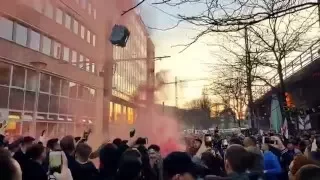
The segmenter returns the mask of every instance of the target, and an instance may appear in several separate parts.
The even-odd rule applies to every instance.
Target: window
[[[95,63],[92,63],[91,69],[92,71],[90,72],[95,73],[96,72],[96,68]]]
[[[71,50],[67,47],[64,47],[63,50],[63,60],[65,61],[69,61],[70,55],[69,57],[70,51]]]
[[[95,48],[96,45],[96,35],[93,34],[92,39],[92,43]]]
[[[9,107],[10,109],[21,110],[23,109],[24,91],[23,90],[11,88],[10,96]]]
[[[49,1],[47,1],[45,7],[45,11],[44,12],[45,16],[46,16],[51,19],[53,19],[54,9],[52,5]]]
[[[80,54],[79,59],[79,68],[84,68],[84,56]]]
[[[51,94],[58,95],[60,95],[60,79],[56,77],[51,77]]]
[[[27,76],[26,85],[26,89],[30,91],[36,91],[36,86],[37,82],[39,79],[39,77],[35,71],[31,70],[27,70]]]
[[[90,2],[88,5],[88,12],[90,16],[92,13],[92,4]]]
[[[10,65],[2,62],[0,62],[0,85],[4,85],[9,86],[10,82],[10,77],[11,69]]]
[[[77,85],[75,83],[71,82],[69,84],[69,97],[72,98],[76,98],[77,96]]]
[[[62,24],[63,20],[63,13],[61,9],[57,9],[56,12],[56,21],[58,24]]]
[[[39,96],[39,101],[38,99],[39,103],[38,110],[40,112],[48,112],[49,106],[48,107],[49,103],[49,95],[47,94],[40,93]]]
[[[87,72],[91,72],[91,64],[89,59],[87,57],[86,60],[86,64],[85,62],[86,70]]]
[[[61,81],[61,96],[68,96],[69,90],[69,82],[63,79]]]
[[[34,50],[39,51],[40,49],[40,35],[39,33],[32,30],[31,29],[30,40],[30,48]]]
[[[53,57],[59,59],[61,58],[61,44],[57,42],[54,42],[53,45]]]
[[[87,42],[90,43],[91,37],[91,33],[88,29],[87,34]]]
[[[40,13],[44,12],[43,11],[43,7],[42,0],[33,0],[32,3],[32,7],[37,11]]]
[[[12,84],[12,86],[23,88],[25,87],[25,69],[23,67],[17,66],[13,66]]]
[[[26,91],[25,95],[25,99],[24,110],[27,111],[33,111],[34,107],[35,96],[35,92],[30,91]]]
[[[85,28],[82,24],[81,26],[81,38],[84,39],[85,39]]]
[[[65,26],[67,29],[71,29],[71,16],[67,14],[65,16]]]
[[[16,24],[16,31],[15,42],[18,44],[25,46],[27,45],[27,28],[19,24]]]
[[[78,34],[79,27],[77,26],[79,25],[77,20],[74,19],[73,24],[73,32],[76,34]]]
[[[87,4],[87,0],[80,0],[81,2],[81,8],[85,9]]]
[[[6,108],[4,109],[8,108],[8,100],[9,92],[9,88],[7,87],[0,86],[0,100],[1,98],[0,104],[0,108]]]
[[[50,76],[46,74],[42,74],[41,72],[40,87],[40,91],[43,92],[49,92],[50,82]]]
[[[71,59],[72,65],[77,66],[77,52],[73,50],[72,53],[72,58]]]
[[[13,36],[13,22],[5,18],[0,16],[0,29],[1,29],[0,33],[0,37],[8,40],[12,40]]]
[[[51,44],[52,40],[49,38],[45,36],[43,36],[42,41],[42,48],[41,52],[45,54],[50,56],[51,54]]]
[[[96,14],[97,16],[96,12],[97,14],[96,9],[93,9],[93,16],[95,20],[96,18]]]

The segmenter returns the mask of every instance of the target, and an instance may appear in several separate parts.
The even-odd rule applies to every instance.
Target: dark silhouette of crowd
[[[320,137],[304,134],[297,137],[284,138],[284,136],[271,134],[255,135],[245,137],[237,135],[222,137],[216,131],[214,135],[196,136],[186,137],[186,150],[170,152],[165,158],[161,156],[162,148],[169,149],[155,144],[148,145],[145,138],[132,138],[128,141],[117,138],[111,142],[103,143],[98,149],[92,149],[85,139],[71,136],[66,136],[61,139],[56,138],[41,142],[30,136],[20,137],[10,143],[5,136],[1,135],[0,140],[0,180],[125,180],[194,180],[198,179],[215,180],[306,180],[320,180]],[[53,158],[58,156],[59,161]],[[54,166],[55,162],[59,165]]]

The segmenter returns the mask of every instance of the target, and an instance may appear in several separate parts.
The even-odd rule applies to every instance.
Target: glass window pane
[[[40,87],[40,91],[43,92],[49,92],[50,80],[50,76],[46,74],[42,74],[41,72]]]
[[[77,96],[77,85],[75,83],[71,82],[69,84],[69,97],[72,98],[76,98]]]
[[[80,54],[79,59],[79,68],[83,69],[84,67],[84,56]]]
[[[48,112],[49,100],[49,95],[41,93],[39,95],[39,100],[38,104],[39,102],[38,111],[41,112]]]
[[[71,16],[67,14],[65,16],[65,26],[67,29],[71,29]]]
[[[54,9],[52,5],[49,1],[47,1],[45,7],[45,14],[44,12],[45,16],[46,16],[51,19],[53,19],[53,16],[54,12],[53,14]]]
[[[0,62],[0,85],[5,85],[9,86],[10,82],[10,81],[11,66],[10,65],[2,62]]]
[[[68,96],[69,90],[69,82],[63,79],[61,81],[61,95],[64,96]]]
[[[51,94],[58,95],[60,95],[60,79],[56,77],[51,76]]]
[[[26,85],[26,89],[32,91],[36,91],[36,85],[38,78],[37,73],[35,71],[31,70],[27,70],[27,76]]]
[[[63,52],[63,59],[64,61],[68,61],[69,63],[70,56],[69,58],[70,49],[68,47],[64,47]]]
[[[25,97],[25,101],[24,110],[27,111],[33,111],[34,107],[35,97],[35,92],[30,91],[26,91]]]
[[[45,36],[43,36],[42,41],[42,50],[41,52],[45,54],[50,56],[51,54],[51,41],[52,43],[51,39]]]
[[[84,39],[85,39],[85,28],[82,24],[81,26],[81,38]]]
[[[1,29],[0,33],[0,37],[8,40],[12,40],[13,38],[13,22],[5,18],[0,16],[0,29]]]
[[[96,45],[96,35],[93,35],[92,38],[92,43],[95,48]]]
[[[96,68],[95,63],[92,63],[91,69],[92,71],[90,72],[95,73],[96,72]]]
[[[68,99],[63,97],[60,97],[59,112],[59,114],[68,114]]]
[[[23,109],[24,91],[19,89],[11,88],[10,92],[10,96],[9,107],[10,109],[21,110]]]
[[[49,109],[49,113],[58,113],[59,109],[59,97],[57,96],[50,96],[50,102]]]
[[[86,70],[87,72],[91,72],[91,64],[89,59],[87,57],[86,62]]]
[[[25,87],[24,83],[25,85],[25,69],[22,67],[17,66],[13,66],[13,70],[12,85],[13,86],[24,88]]]
[[[91,43],[91,33],[88,29],[87,34],[87,42],[90,43]]]
[[[90,16],[92,12],[92,4],[90,2],[88,5],[88,12]]]
[[[0,108],[8,108],[8,100],[9,92],[9,88],[7,87],[0,86]]]
[[[61,59],[61,44],[55,41],[54,40],[53,47],[53,57],[55,57],[57,59]]]
[[[74,19],[73,24],[73,31],[76,35],[77,33],[78,35],[79,25],[78,21]]]
[[[93,13],[94,19],[96,19],[97,15],[96,9],[93,9]]]
[[[31,30],[30,39],[30,48],[34,50],[39,51],[40,47],[40,34],[38,32],[32,31]]]
[[[16,29],[15,42],[18,44],[25,46],[27,45],[27,28],[19,24],[16,24]]]
[[[77,52],[76,51],[72,51],[72,65],[77,66]]]
[[[57,9],[56,12],[56,21],[58,24],[62,24],[63,20],[63,13],[61,9]]]

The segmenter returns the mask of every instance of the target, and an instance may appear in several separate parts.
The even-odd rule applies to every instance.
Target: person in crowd
[[[74,180],[97,180],[99,177],[99,172],[96,168],[94,164],[90,161],[89,162],[89,157],[92,151],[92,148],[86,143],[79,143],[76,148],[75,155],[76,160],[80,165],[79,164],[79,169],[77,169],[78,174],[78,177],[74,177]]]
[[[289,174],[288,172],[289,178],[291,180],[295,180],[295,176],[298,170],[302,167],[306,165],[315,165],[315,162],[301,154],[296,156],[295,156],[289,167]]]
[[[77,177],[77,169],[79,169],[79,163],[77,162],[76,161],[74,157],[75,146],[75,142],[74,137],[69,135],[64,137],[60,140],[60,144],[61,150],[65,153],[67,160],[68,164],[68,168],[69,168],[73,177]]]
[[[243,145],[243,144],[240,138],[236,137],[231,137],[231,139],[229,141],[229,145],[238,144],[239,145]]]
[[[22,140],[20,149],[15,153],[14,153],[13,157],[20,165],[22,172],[23,172],[27,171],[25,170],[27,166],[29,159],[29,158],[26,154],[27,150],[32,146],[35,140],[33,137],[27,136],[22,138],[24,139]]]
[[[21,137],[17,139],[8,145],[8,148],[11,153],[12,156],[14,156],[14,154],[20,150],[21,145],[23,141],[23,137]]]
[[[3,180],[22,180],[22,172],[19,164],[13,157],[12,159],[11,153],[7,150],[3,148],[0,148],[0,179]]]
[[[186,147],[188,148],[187,151],[191,157],[195,156],[200,148],[202,144],[202,140],[200,138],[196,138],[191,142],[190,146]]]
[[[49,175],[48,180],[73,180],[73,177],[69,168],[68,167],[68,160],[66,155],[63,151],[62,154],[62,162],[61,173],[55,172],[54,171],[53,175]]]
[[[197,167],[196,164],[193,163],[191,158],[190,155],[184,152],[171,152],[163,161],[163,168],[165,180],[195,180],[197,175],[196,171]]]
[[[101,179],[106,180],[114,179],[117,171],[117,165],[119,162],[120,157],[119,156],[118,150],[116,145],[112,143],[109,143],[102,147],[99,152],[100,162],[99,168]]]
[[[269,150],[269,145],[267,144],[262,144],[263,155],[264,161],[264,171],[267,180],[277,180],[279,177],[282,171],[282,169],[279,161],[276,155],[275,155],[270,151]]]
[[[148,151],[150,162],[150,164],[152,168],[155,173],[157,178],[155,179],[159,180],[162,180],[163,178],[162,173],[163,175],[162,166],[162,159],[160,151],[160,147],[157,145],[153,144],[148,147]]]
[[[49,139],[47,142],[46,147],[47,147],[49,151],[56,151],[61,150],[59,142],[59,139],[57,138],[52,138],[54,139]]]
[[[209,171],[207,173],[211,175],[220,176],[224,176],[223,170],[224,166],[223,162],[221,162],[221,159],[213,154],[212,152],[207,152],[209,151],[202,153],[201,158],[201,160],[205,166],[206,166]]]
[[[302,167],[301,167],[296,174],[295,180],[318,180],[320,177],[320,167],[315,165],[306,165]]]
[[[249,136],[244,139],[244,146],[249,153],[250,158],[251,160],[251,164],[249,168],[250,173],[251,172],[262,173],[264,168],[263,165],[263,156],[258,146],[257,145],[257,141],[254,136]]]
[[[139,159],[139,158],[132,156],[128,156],[121,160],[121,162],[119,164],[118,170],[115,177],[115,180],[141,180],[143,179],[142,174],[143,164]],[[152,180],[151,178],[150,180]]]
[[[228,176],[233,180],[248,180],[249,178],[247,174],[246,173],[247,168],[248,170],[249,165],[245,163],[248,161],[248,153],[244,147],[240,145],[231,145],[226,149],[225,156],[225,170]]]
[[[47,175],[47,171],[44,169],[42,165],[46,157],[46,151],[44,146],[40,144],[34,144],[27,150],[26,155],[30,158],[27,163],[27,165],[23,170],[23,174],[24,180],[46,180],[48,179]]]
[[[320,137],[318,137],[315,139],[315,143],[313,143],[313,146],[315,146],[314,150],[312,149],[310,153],[310,157],[315,161],[320,162]]]
[[[118,148],[122,143],[122,139],[118,138],[114,139],[112,143],[116,145]]]
[[[141,155],[142,169],[142,178],[146,180],[149,180],[156,179],[156,174],[153,170],[151,166],[148,152],[147,148],[143,145],[139,145],[137,148]]]

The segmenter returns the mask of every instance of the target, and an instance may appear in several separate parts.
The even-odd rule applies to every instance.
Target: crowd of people
[[[66,136],[60,139],[49,139],[45,143],[29,136],[19,137],[10,143],[5,136],[1,135],[0,140],[0,180],[7,180],[131,180],[196,180],[200,179],[211,180],[287,180],[320,180],[320,137],[306,133],[296,137],[287,138],[271,133],[250,136],[236,135],[222,138],[217,131],[213,134],[207,134],[202,137],[194,136],[185,141],[186,145],[186,151],[173,151],[164,155],[163,149],[168,152],[168,147],[161,147],[155,144],[148,145],[146,138],[139,138],[127,140],[117,138],[110,142],[103,143],[99,148],[94,150],[83,138],[70,136]]]

